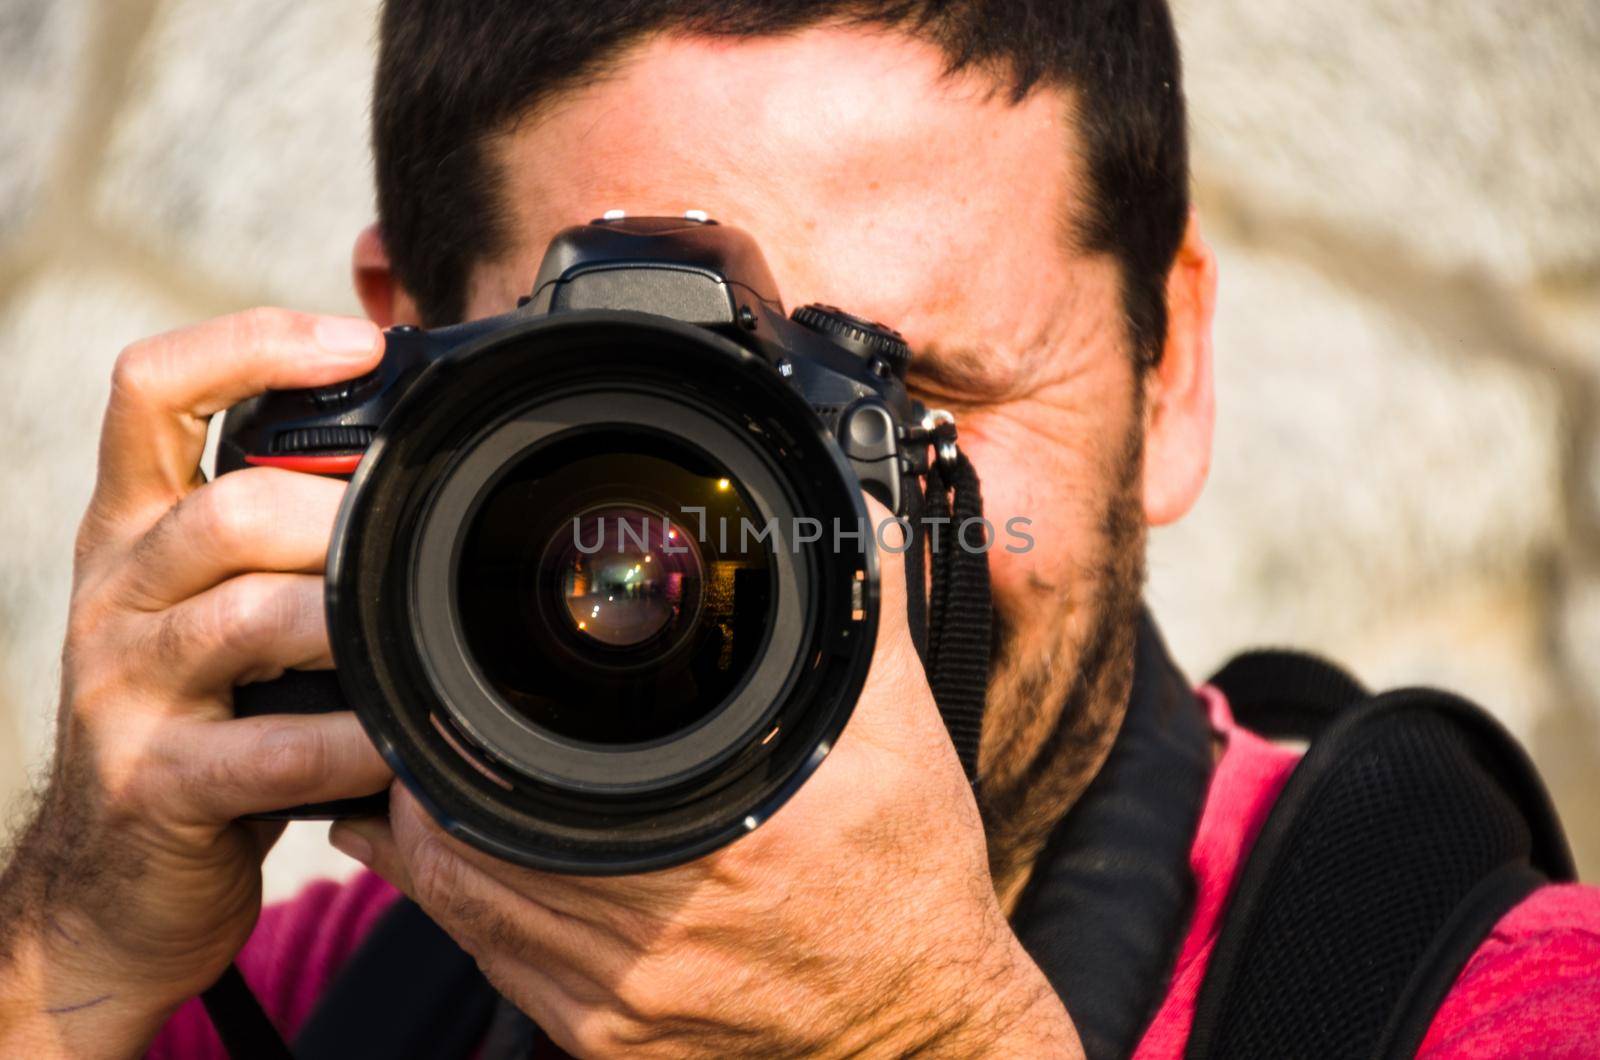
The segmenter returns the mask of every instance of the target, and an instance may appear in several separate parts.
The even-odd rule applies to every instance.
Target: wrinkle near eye
[[[905,312],[905,331],[914,351],[908,384],[948,404],[987,405],[1019,400],[1058,388],[1076,388],[1107,370],[1120,371],[1124,335],[1117,309],[1115,270],[1103,262],[1075,262],[1069,278],[1064,271],[1037,289],[1036,296],[1007,314],[995,308],[949,307],[940,316]]]
[[[982,397],[969,390],[959,392],[917,376],[914,370],[907,382],[907,390],[912,398],[931,408],[940,408],[955,414],[959,421],[964,414],[991,406],[993,402]]]
[[[968,348],[934,348],[922,350],[914,356],[907,386],[948,405],[989,404],[1004,400],[1018,391],[1017,355],[983,352]]]

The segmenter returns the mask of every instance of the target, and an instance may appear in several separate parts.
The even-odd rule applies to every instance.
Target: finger
[[[879,561],[879,613],[872,671],[868,683],[887,681],[897,683],[912,678],[925,679],[919,658],[912,643],[908,619],[905,560],[906,530],[887,509],[872,498],[867,497],[869,516],[873,526]]]
[[[563,1048],[579,1056],[587,1053],[579,1044],[584,1036],[579,1029],[609,995],[606,982],[574,970],[535,947],[511,946],[465,929],[462,917],[454,916],[420,896],[395,834],[392,818],[422,811],[403,786],[395,783],[390,802],[390,818],[364,817],[338,821],[328,831],[328,840],[338,851],[358,860],[428,912],[476,961],[491,984]],[[531,923],[518,916],[519,929],[528,929]],[[406,809],[399,809],[402,801],[411,802]]]
[[[135,544],[126,568],[132,604],[149,610],[181,602],[233,576],[249,571],[320,573],[324,568],[328,543],[345,487],[340,481],[271,468],[251,468],[228,474],[197,489],[172,508]]]
[[[396,785],[391,795],[389,829],[395,843],[391,853],[374,844],[375,856],[400,859],[392,881],[432,915],[447,931],[475,952],[495,953],[549,969],[568,988],[581,989],[610,981],[625,968],[626,942],[600,921],[581,920],[552,908],[543,900],[547,875],[490,857],[445,833],[402,785]]]
[[[862,493],[867,505],[879,562],[880,630],[885,620],[905,626],[906,616],[906,596],[905,563],[909,540],[906,524],[901,522],[885,507],[869,495]]]
[[[414,831],[422,833],[422,838],[445,843],[464,861],[479,871],[522,893],[533,896],[544,908],[620,939],[621,935],[616,926],[617,920],[627,916],[644,901],[630,902],[629,881],[645,880],[650,882],[640,889],[653,893],[660,892],[668,883],[671,871],[652,873],[645,877],[621,877],[601,878],[542,872],[511,863],[461,841],[445,832],[405,786],[399,785],[392,798],[391,820],[399,820],[407,835]]]
[[[404,859],[400,857],[388,818],[371,817],[344,819],[334,822],[328,833],[330,845],[376,873],[408,897],[413,893],[414,886],[406,869]]]
[[[383,346],[382,332],[372,323],[352,318],[315,316],[274,309],[258,309],[220,318],[134,344],[118,358],[101,438],[100,473],[91,510],[96,526],[166,508],[195,485],[209,416],[264,390],[319,386],[356,376],[375,366]]]
[[[898,754],[915,753],[946,738],[923,664],[912,642],[907,609],[906,570],[906,527],[875,499],[865,497],[879,557],[879,615],[873,657],[867,680],[841,742],[863,741]]]
[[[393,776],[353,713],[341,711],[322,715],[277,715],[218,721],[192,721],[172,726],[162,742],[158,786],[180,802],[176,810],[198,823],[212,823],[303,804],[364,796],[384,790]]]
[[[154,688],[172,693],[173,700],[226,699],[234,685],[275,678],[288,669],[324,669],[332,666],[325,619],[323,578],[310,574],[250,573],[233,578],[153,616],[146,679]]]
[[[495,962],[485,963],[484,974],[502,995],[514,999],[515,1006],[528,1016],[563,1054],[578,1057],[612,1054],[621,1055],[604,1028],[605,1005],[588,992],[577,998],[554,978],[535,968],[519,965],[514,972],[502,971]]]

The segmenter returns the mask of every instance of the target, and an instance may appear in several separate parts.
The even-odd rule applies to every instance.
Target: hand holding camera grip
[[[238,686],[234,691],[235,716],[243,717],[277,714],[306,715],[347,709],[336,674],[332,671],[291,671],[274,680]],[[305,805],[252,815],[253,819],[283,820],[326,819],[383,815],[387,813],[388,795],[385,791],[368,796]]]
[[[359,390],[379,383],[383,370],[362,378],[313,391],[273,391],[245,401],[227,412],[217,457],[217,474],[225,474],[251,466],[277,467],[287,470],[340,477],[349,476],[362,456],[358,446],[364,446],[372,433],[366,412],[353,403]],[[280,714],[305,715],[349,709],[334,671],[290,671],[277,679],[235,687],[234,710],[238,717]],[[371,796],[305,805],[252,816],[261,819],[328,819],[386,814],[386,791]]]

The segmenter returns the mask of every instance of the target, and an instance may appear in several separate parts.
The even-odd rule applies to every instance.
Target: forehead
[[[781,38],[736,41],[678,37],[655,38],[624,55],[600,80],[559,96],[497,137],[492,152],[501,169],[502,206],[514,230],[511,251],[475,276],[473,306],[493,311],[522,295],[548,240],[560,229],[617,207],[635,215],[699,209],[750,232],[763,249],[787,305],[824,300],[895,325],[917,346],[924,371],[977,385],[1003,386],[1049,336],[1074,285],[1066,234],[1080,181],[1065,99],[1041,90],[1017,104],[982,75],[948,76],[938,49],[898,34],[824,28]]]

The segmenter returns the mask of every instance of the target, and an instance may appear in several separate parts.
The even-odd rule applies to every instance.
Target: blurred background
[[[1192,111],[1198,198],[1222,268],[1217,344],[1219,425],[1212,483],[1191,519],[1153,538],[1149,597],[1186,669],[1202,678],[1238,647],[1272,642],[1310,647],[1342,660],[1374,686],[1428,681],[1459,689],[1493,709],[1529,747],[1557,798],[1587,880],[1600,882],[1600,5],[1591,0],[1177,0]],[[346,270],[351,239],[372,214],[366,116],[376,5],[368,0],[0,0],[0,423],[8,451],[0,470],[0,796],[12,827],[49,753],[73,536],[92,481],[96,433],[112,360],[131,339],[259,303],[356,313]],[[269,862],[269,892],[280,897],[310,875],[347,873],[352,865],[324,845],[325,826],[295,825]]]

